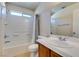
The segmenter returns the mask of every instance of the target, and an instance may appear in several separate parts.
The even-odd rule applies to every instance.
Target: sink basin
[[[70,37],[66,39],[69,39],[67,40],[74,42],[79,43],[79,38],[71,37],[73,38]]]
[[[43,37],[42,35],[42,39],[52,46],[60,47],[65,48],[78,47],[79,47],[78,44],[79,44],[79,40],[77,38],[65,36],[55,35],[53,35],[49,37]],[[60,39],[60,37],[61,37],[61,38]],[[65,39],[64,40],[64,38],[65,38]]]
[[[69,43],[72,43],[69,41],[62,41],[57,38],[52,38],[54,39],[46,40],[48,43],[49,44],[59,47],[67,48],[68,47],[73,47],[73,45]]]

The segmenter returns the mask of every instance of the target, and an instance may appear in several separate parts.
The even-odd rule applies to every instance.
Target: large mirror
[[[54,35],[52,34],[56,35],[60,35],[69,36],[79,37],[79,3],[74,2],[76,3],[68,2],[63,2],[65,3],[60,3],[57,7],[52,9],[51,22],[51,34]]]

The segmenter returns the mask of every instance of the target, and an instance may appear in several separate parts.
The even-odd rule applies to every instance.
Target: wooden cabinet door
[[[50,54],[50,50],[46,47],[40,44],[39,43],[39,47],[38,51],[39,57],[49,57]]]
[[[52,57],[62,57],[62,56],[53,51],[50,52],[51,56]]]

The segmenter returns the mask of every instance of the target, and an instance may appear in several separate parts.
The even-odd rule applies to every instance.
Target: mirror
[[[51,22],[51,34],[58,35],[71,36],[78,37],[79,39],[79,8],[76,6],[79,6],[79,3],[75,3],[69,2],[70,3],[64,2],[64,4],[62,4],[62,3],[55,8],[52,9]],[[60,6],[60,7],[59,8],[59,6]]]

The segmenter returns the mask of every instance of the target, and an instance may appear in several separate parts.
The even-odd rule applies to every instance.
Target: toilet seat
[[[30,52],[36,52],[38,48],[38,44],[31,44],[28,48]]]

